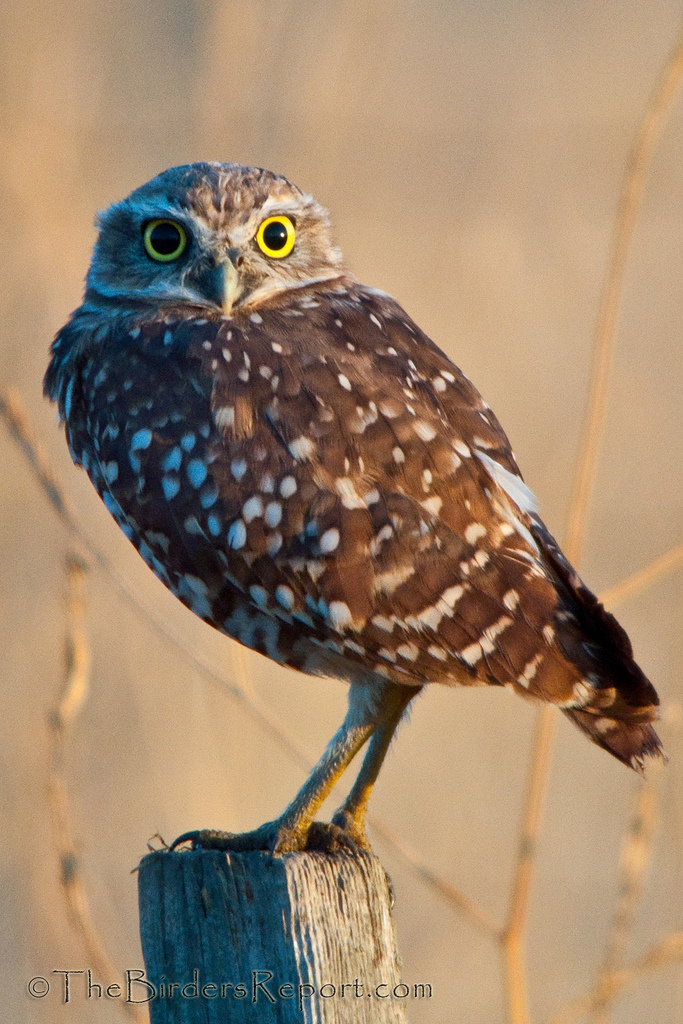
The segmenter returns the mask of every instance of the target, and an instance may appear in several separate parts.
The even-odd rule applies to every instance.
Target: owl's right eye
[[[171,262],[180,257],[187,247],[187,235],[183,227],[177,222],[167,219],[155,219],[146,223],[143,228],[143,243],[148,256],[158,262]]]

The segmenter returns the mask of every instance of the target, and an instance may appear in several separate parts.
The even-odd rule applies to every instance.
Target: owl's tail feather
[[[593,711],[585,709],[564,709],[567,716],[598,745],[612,754],[625,764],[642,773],[645,757],[665,757],[660,740],[650,722],[656,717],[654,708],[650,707],[639,713],[635,712],[632,721],[608,717],[609,711]]]
[[[581,673],[593,690],[584,706],[563,708],[568,717],[599,746],[630,767],[642,772],[645,757],[664,757],[660,741],[651,723],[657,721],[659,700],[656,691],[634,660],[632,647],[627,634],[615,618],[583,583],[541,521],[536,518],[533,531],[543,551],[547,567],[562,598],[561,607],[562,614],[555,623],[558,642],[567,658]]]

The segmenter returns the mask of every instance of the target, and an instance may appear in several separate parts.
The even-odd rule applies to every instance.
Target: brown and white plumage
[[[276,825],[278,849],[300,844],[330,773],[337,774],[367,738],[375,733],[357,789],[338,820],[358,839],[366,796],[401,711],[424,683],[504,685],[560,706],[596,742],[633,767],[661,748],[652,728],[658,696],[634,662],[627,635],[581,583],[536,514],[533,497],[522,481],[505,433],[477,391],[390,296],[354,282],[329,238],[327,215],[316,202],[276,175],[236,165],[199,164],[167,171],[104,214],[83,304],[56,338],[45,391],[59,405],[74,460],[86,468],[105,503],[147,563],[184,603],[213,626],[275,660],[306,672],[341,676],[352,682],[349,715],[308,788]],[[177,261],[155,264],[141,245],[145,225],[161,217],[181,225],[190,242]],[[256,242],[259,224],[280,214],[293,223],[297,239],[286,258],[268,257]]]

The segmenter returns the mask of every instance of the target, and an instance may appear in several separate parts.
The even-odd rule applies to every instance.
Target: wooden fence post
[[[151,1024],[319,1024],[403,1024],[407,988],[401,985],[388,880],[376,856],[365,851],[336,853],[306,852],[274,857],[262,852],[226,853],[198,850],[152,853],[142,860],[139,870],[140,925],[146,977],[157,993],[149,1002]],[[152,990],[141,980],[131,982],[131,998],[148,1000]]]

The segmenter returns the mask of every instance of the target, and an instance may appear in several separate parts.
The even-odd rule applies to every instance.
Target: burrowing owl
[[[315,813],[338,776],[368,739],[368,749],[355,786],[333,820],[338,833],[363,844],[366,802],[397,723],[424,683],[500,685],[559,706],[593,741],[633,767],[661,749],[652,725],[659,699],[634,661],[628,637],[576,575],[543,524],[499,422],[473,386],[388,294],[360,284],[350,275],[330,237],[328,215],[314,199],[275,173],[233,164],[199,163],[168,170],[104,212],[82,303],[54,341],[44,391],[58,403],[73,460],[84,467],[109,511],[151,569],[194,612],[221,632],[280,663],[308,673],[341,677],[350,683],[348,715],[301,791],[280,818],[249,834],[196,833],[192,838],[208,846],[304,848]]]

